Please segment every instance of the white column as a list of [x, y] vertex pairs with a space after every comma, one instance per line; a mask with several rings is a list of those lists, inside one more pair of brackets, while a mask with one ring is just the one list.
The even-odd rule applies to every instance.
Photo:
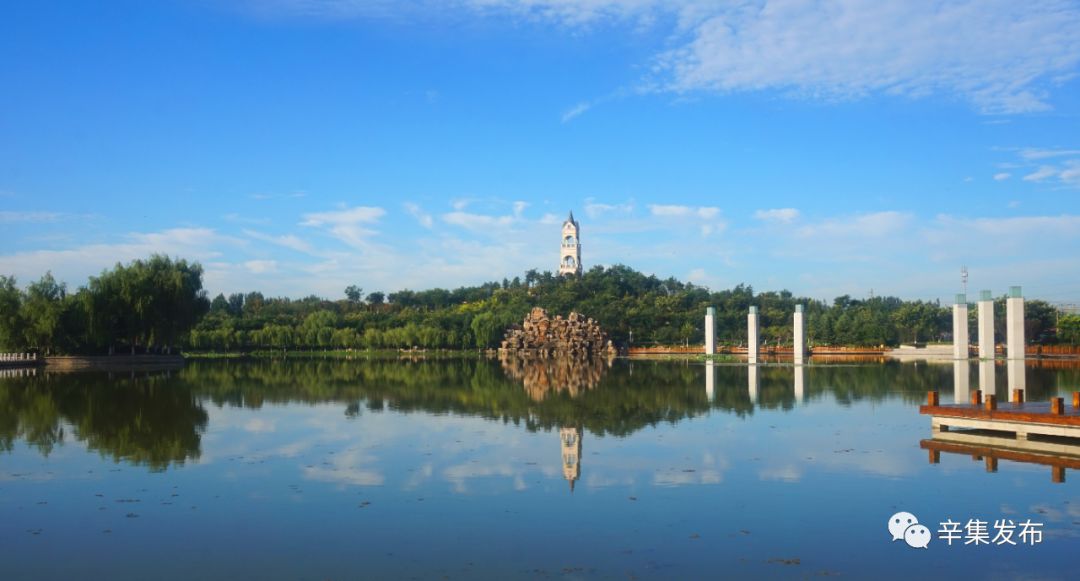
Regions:
[[747, 318], [747, 323], [748, 327], [747, 332], [747, 351], [748, 363], [753, 364], [757, 364], [759, 353], [759, 316], [756, 306], [750, 306]]
[[794, 391], [796, 402], [801, 403], [805, 401], [806, 366], [801, 365], [796, 365], [794, 368]]
[[979, 359], [992, 359], [995, 357], [994, 332], [994, 315], [993, 300], [991, 296], [991, 291], [985, 290], [981, 292], [977, 308], [978, 310], [978, 327]]
[[799, 364], [804, 362], [806, 351], [806, 335], [804, 305], [796, 305], [796, 310], [794, 316], [794, 325], [793, 329], [794, 335], [794, 363]]
[[1014, 286], [1009, 288], [1009, 294], [1006, 300], [1006, 323], [1007, 359], [1025, 359], [1024, 300], [1019, 286]]
[[715, 380], [716, 372], [715, 364], [711, 359], [706, 362], [706, 367], [705, 371], [706, 375], [706, 393], [708, 401], [710, 402], [714, 401]]
[[970, 370], [968, 361], [956, 359], [954, 363], [954, 403], [961, 404], [968, 403], [970, 396]]
[[953, 331], [954, 359], [965, 359], [969, 359], [968, 308], [967, 300], [965, 294], [957, 294], [953, 309]]
[[995, 394], [996, 376], [995, 360], [991, 359], [984, 359], [979, 362], [979, 389], [983, 392], [984, 396], [988, 394]]
[[752, 405], [756, 405], [758, 398], [758, 390], [759, 386], [758, 369], [757, 365], [750, 365], [748, 368], [748, 388], [750, 401]]
[[714, 355], [716, 351], [715, 350], [715, 307], [708, 307], [705, 318], [705, 351], [706, 355]]

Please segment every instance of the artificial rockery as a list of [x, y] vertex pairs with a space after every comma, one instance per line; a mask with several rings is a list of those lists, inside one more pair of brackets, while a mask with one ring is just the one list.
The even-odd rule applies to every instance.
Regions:
[[516, 325], [508, 329], [501, 344], [500, 352], [524, 356], [545, 357], [565, 357], [582, 358], [616, 353], [616, 347], [596, 321], [573, 311], [564, 319], [560, 314], [551, 319], [544, 308], [534, 307], [526, 316], [520, 327]]

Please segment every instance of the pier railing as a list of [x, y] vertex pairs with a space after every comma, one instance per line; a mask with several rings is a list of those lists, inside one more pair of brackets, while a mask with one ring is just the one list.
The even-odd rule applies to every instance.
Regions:
[[0, 353], [0, 362], [33, 362], [38, 360], [38, 353]]

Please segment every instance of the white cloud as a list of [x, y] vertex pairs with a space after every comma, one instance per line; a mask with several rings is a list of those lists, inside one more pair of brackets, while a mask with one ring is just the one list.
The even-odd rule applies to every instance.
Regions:
[[[89, 276], [95, 276], [119, 262], [129, 262], [136, 259], [143, 259], [154, 253], [159, 253], [182, 258], [207, 262], [221, 257], [223, 249], [244, 247], [245, 241], [220, 234], [209, 228], [175, 228], [157, 232], [143, 233], [129, 233], [119, 242], [89, 244], [61, 250], [37, 250], [5, 255], [0, 255], [0, 273], [14, 274], [21, 280], [32, 280], [42, 275], [45, 270], [51, 270], [56, 277], [72, 286], [84, 284]], [[208, 267], [207, 278], [212, 273]]]
[[1008, 180], [1011, 176], [1011, 174], [1007, 172], [1001, 172], [993, 175], [993, 179], [996, 181], [1003, 181]]
[[432, 215], [426, 212], [418, 205], [414, 203], [408, 202], [404, 204], [404, 206], [407, 212], [419, 222], [424, 227], [429, 229], [433, 227], [434, 221]]
[[378, 233], [373, 230], [360, 225], [377, 223], [386, 214], [385, 210], [379, 207], [358, 206], [334, 211], [304, 214], [301, 225], [324, 228], [333, 236], [348, 245], [357, 248], [366, 248], [370, 237]]
[[634, 209], [634, 204], [632, 200], [621, 204], [609, 204], [597, 202], [592, 198], [586, 198], [584, 207], [586, 215], [592, 219], [596, 219], [605, 214], [612, 213], [628, 215], [632, 213]]
[[788, 224], [799, 218], [801, 212], [794, 208], [777, 208], [779, 209], [757, 210], [754, 214], [755, 218], [762, 221]]
[[712, 219], [716, 217], [719, 213], [719, 208], [715, 207], [699, 207], [696, 212], [698, 216], [704, 219]]
[[244, 265], [252, 274], [264, 274], [277, 272], [277, 262], [273, 260], [251, 260], [245, 262]]
[[515, 201], [513, 204], [513, 213], [516, 218], [521, 218], [524, 211], [529, 205], [529, 203], [524, 201]]
[[0, 224], [19, 223], [43, 223], [56, 222], [65, 218], [65, 214], [50, 212], [30, 211], [32, 212], [6, 211], [0, 211]]
[[908, 213], [892, 211], [870, 213], [827, 219], [820, 222], [804, 225], [796, 230], [797, 235], [804, 238], [827, 238], [834, 241], [839, 241], [844, 238], [853, 238], [868, 239], [892, 237], [902, 234], [914, 223], [914, 216]]
[[313, 254], [314, 250], [310, 243], [294, 235], [287, 235], [275, 236], [248, 229], [243, 229], [243, 234], [253, 239], [273, 244], [304, 253]]
[[688, 206], [682, 205], [658, 205], [652, 204], [647, 206], [653, 216], [664, 217], [688, 217], [694, 213], [694, 209]]
[[318, 226], [344, 224], [371, 223], [377, 222], [386, 213], [384, 209], [377, 207], [358, 206], [351, 208], [346, 208], [336, 211], [313, 213], [304, 214], [301, 225], [308, 226]]
[[259, 200], [291, 199], [305, 198], [307, 194], [303, 191], [293, 191], [295, 192], [283, 193], [253, 193], [248, 196], [252, 199]]
[[[1080, 58], [1080, 5], [1062, 0], [909, 0], [903, 3], [874, 0], [747, 0], [739, 2], [712, 2], [704, 0], [478, 0], [399, 2], [384, 0], [274, 0], [256, 5], [259, 12], [285, 12], [323, 18], [379, 18], [434, 19], [463, 12], [469, 17], [553, 23], [577, 33], [596, 24], [627, 24], [629, 32], [662, 27], [669, 34], [665, 44], [675, 47], [655, 56], [652, 78], [644, 81], [642, 91], [713, 92], [779, 91], [792, 96], [830, 100], [851, 99], [880, 94], [920, 98], [935, 94], [965, 100], [984, 113], [1019, 113], [1048, 109], [1049, 92], [1075, 74]], [[592, 104], [582, 101], [561, 114], [564, 124], [587, 111]]]
[[442, 218], [446, 223], [464, 228], [471, 231], [478, 232], [486, 232], [498, 228], [505, 228], [511, 226], [515, 220], [514, 216], [509, 215], [495, 216], [459, 211], [443, 214]]
[[1020, 150], [1020, 156], [1026, 160], [1039, 160], [1057, 157], [1080, 157], [1080, 150], [1060, 149], [1025, 148]]
[[1056, 0], [1017, 2], [1010, 0], [982, 0], [883, 2], [873, 0], [761, 0], [719, 7], [694, 28], [690, 42], [659, 57], [659, 69], [667, 75], [656, 86], [662, 90], [728, 92], [778, 90], [797, 96], [827, 99], [852, 99], [874, 94], [898, 95], [916, 98], [938, 93], [958, 96], [985, 113], [1017, 113], [1047, 109], [1046, 90], [1071, 75], [1080, 59], [1080, 7]]
[[591, 105], [586, 102], [580, 102], [563, 113], [561, 117], [561, 122], [566, 123], [575, 118], [581, 115], [590, 109]]

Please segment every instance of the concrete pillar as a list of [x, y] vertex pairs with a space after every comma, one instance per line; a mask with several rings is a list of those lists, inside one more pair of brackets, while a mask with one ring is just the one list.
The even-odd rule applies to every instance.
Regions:
[[960, 404], [969, 402], [970, 394], [970, 370], [968, 361], [958, 359], [954, 361], [954, 403]]
[[708, 401], [710, 402], [714, 401], [715, 380], [716, 372], [716, 368], [714, 362], [709, 359], [706, 363], [706, 367], [705, 371], [706, 375], [706, 393]]
[[794, 368], [794, 391], [796, 402], [801, 403], [805, 401], [806, 368], [804, 365], [796, 365]]
[[995, 361], [992, 359], [985, 359], [979, 361], [979, 389], [985, 394], [995, 394], [996, 387], [996, 374]]
[[980, 294], [980, 299], [977, 307], [978, 329], [979, 359], [992, 359], [995, 357], [994, 332], [994, 316], [993, 299], [989, 290], [983, 290]]
[[1006, 301], [1006, 323], [1007, 359], [1025, 359], [1024, 302], [1020, 286], [1011, 286]]
[[965, 359], [969, 359], [968, 308], [967, 300], [965, 294], [957, 294], [953, 309], [953, 331], [954, 359]]
[[715, 337], [715, 307], [708, 307], [705, 318], [705, 351], [706, 355], [714, 355], [716, 346]]
[[793, 330], [794, 338], [794, 363], [799, 364], [804, 362], [806, 351], [806, 334], [804, 305], [796, 305]]
[[753, 364], [757, 363], [759, 354], [759, 316], [756, 306], [750, 306], [747, 318], [748, 332], [747, 351], [748, 363]]
[[758, 369], [758, 365], [750, 365], [748, 368], [748, 384], [749, 398], [752, 405], [756, 405], [758, 398], [758, 390], [759, 386]]
[[1006, 364], [1007, 370], [1008, 393], [1011, 394], [1013, 389], [1019, 389], [1026, 390], [1025, 361], [1022, 359], [1009, 359]]

